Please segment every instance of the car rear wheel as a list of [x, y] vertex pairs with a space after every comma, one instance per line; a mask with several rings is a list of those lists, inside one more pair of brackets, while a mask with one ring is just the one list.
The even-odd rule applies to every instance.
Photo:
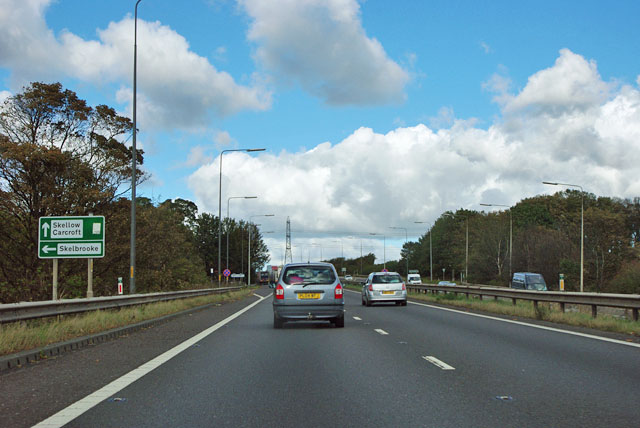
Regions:
[[276, 315], [275, 311], [274, 313], [274, 316], [273, 325], [275, 329], [279, 329], [283, 327], [283, 325], [284, 321]]
[[367, 297], [366, 302], [366, 306], [369, 307], [373, 304], [371, 302]]
[[362, 306], [365, 306], [366, 302], [365, 304], [365, 300], [364, 296], [361, 296], [361, 302]]
[[402, 306], [407, 306], [407, 301], [406, 300], [402, 302]]
[[334, 323], [337, 328], [343, 328], [344, 326], [344, 315], [337, 317], [334, 319]]

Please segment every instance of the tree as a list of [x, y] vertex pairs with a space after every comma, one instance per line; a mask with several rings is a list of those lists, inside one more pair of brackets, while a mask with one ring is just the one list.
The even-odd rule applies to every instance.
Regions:
[[[0, 207], [7, 221], [0, 230], [0, 241], [14, 244], [9, 248], [2, 248], [8, 256], [0, 259], [0, 299], [41, 299], [47, 296], [46, 285], [47, 267], [36, 257], [37, 227], [40, 216], [105, 214], [130, 179], [131, 151], [121, 139], [133, 129], [128, 118], [117, 115], [114, 110], [106, 106], [90, 107], [71, 90], [63, 90], [60, 84], [33, 83], [19, 94], [6, 99], [0, 110]], [[60, 278], [81, 268], [69, 264], [61, 267]], [[143, 163], [143, 153], [138, 151], [138, 162]], [[145, 175], [140, 173], [140, 181]]]

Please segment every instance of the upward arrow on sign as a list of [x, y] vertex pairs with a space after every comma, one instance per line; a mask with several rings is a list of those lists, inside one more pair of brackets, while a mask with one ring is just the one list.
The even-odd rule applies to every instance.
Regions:
[[48, 233], [49, 227], [50, 227], [48, 223], [43, 223], [42, 227], [43, 231], [43, 235], [44, 237], [48, 237]]

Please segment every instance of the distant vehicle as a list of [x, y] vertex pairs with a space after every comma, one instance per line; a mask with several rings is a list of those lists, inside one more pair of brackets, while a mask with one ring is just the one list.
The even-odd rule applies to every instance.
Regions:
[[352, 275], [345, 275], [345, 278], [344, 276], [345, 281], [352, 281], [353, 279]]
[[259, 283], [262, 284], [268, 284], [269, 282], [269, 272], [267, 271], [261, 271], [259, 274]]
[[410, 284], [421, 284], [421, 279], [419, 274], [417, 273], [409, 273], [407, 276], [407, 282]]
[[343, 289], [334, 266], [329, 263], [293, 263], [285, 265], [275, 286], [273, 302], [274, 328], [282, 328], [284, 323], [288, 321], [323, 320], [330, 321], [340, 328], [344, 327], [344, 306]]
[[523, 272], [518, 272], [513, 274], [513, 277], [511, 283], [511, 288], [518, 289], [528, 290], [543, 291], [547, 291], [547, 286], [545, 281], [542, 275], [537, 273]]
[[407, 305], [407, 297], [406, 286], [399, 274], [395, 272], [374, 272], [370, 273], [362, 288], [361, 296], [362, 300], [362, 305], [370, 306], [374, 303], [383, 302], [393, 302], [405, 306]]
[[438, 285], [445, 286], [455, 286], [456, 284], [455, 282], [445, 281], [440, 281], [439, 280]]

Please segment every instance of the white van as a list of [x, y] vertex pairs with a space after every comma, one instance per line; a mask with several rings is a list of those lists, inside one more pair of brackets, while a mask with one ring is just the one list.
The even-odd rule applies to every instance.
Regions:
[[421, 279], [419, 274], [411, 273], [409, 273], [407, 277], [407, 282], [410, 284], [421, 284]]

